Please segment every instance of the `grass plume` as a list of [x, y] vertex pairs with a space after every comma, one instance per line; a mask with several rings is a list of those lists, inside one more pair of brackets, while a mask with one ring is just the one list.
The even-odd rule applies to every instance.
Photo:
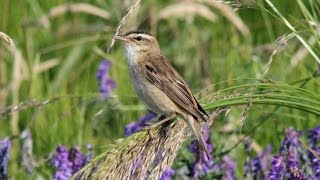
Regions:
[[[169, 123], [164, 126], [148, 130], [143, 130], [125, 139], [118, 139], [115, 144], [109, 147], [107, 151], [96, 158], [74, 175], [72, 179], [145, 179], [143, 178], [157, 179], [162, 175], [163, 171], [171, 166], [176, 155], [182, 143], [191, 135], [191, 131], [187, 127], [186, 123], [180, 119], [178, 119], [173, 123]], [[217, 109], [211, 116], [209, 124], [219, 115], [227, 109]]]

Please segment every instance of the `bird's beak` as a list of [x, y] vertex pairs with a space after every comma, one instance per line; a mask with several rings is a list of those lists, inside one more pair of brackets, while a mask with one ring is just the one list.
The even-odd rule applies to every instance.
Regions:
[[128, 42], [129, 39], [126, 37], [122, 35], [117, 35], [112, 38], [123, 41]]

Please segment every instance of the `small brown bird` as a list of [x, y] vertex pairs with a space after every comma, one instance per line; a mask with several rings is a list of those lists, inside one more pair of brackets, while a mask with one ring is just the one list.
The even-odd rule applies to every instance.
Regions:
[[208, 118], [207, 114], [194, 97], [189, 88], [183, 79], [161, 52], [159, 45], [155, 37], [141, 31], [130, 31], [123, 35], [116, 36], [113, 38], [123, 41], [125, 44], [125, 51], [128, 62], [129, 71], [131, 76], [134, 87], [139, 97], [148, 107], [152, 111], [165, 118], [160, 122], [155, 124], [159, 124], [163, 122], [174, 118], [177, 114], [181, 116], [192, 130], [201, 147], [209, 158], [209, 154], [205, 143], [203, 139], [201, 124], [202, 122], [206, 122]]

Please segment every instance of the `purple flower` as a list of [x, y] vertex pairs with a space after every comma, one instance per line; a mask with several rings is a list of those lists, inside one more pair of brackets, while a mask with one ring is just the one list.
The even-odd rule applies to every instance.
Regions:
[[300, 143], [299, 139], [301, 135], [302, 134], [296, 131], [292, 128], [288, 128], [287, 130], [286, 128], [286, 135], [284, 140], [281, 145], [280, 152], [281, 153], [285, 154], [285, 152], [289, 149], [293, 148], [294, 149], [300, 148], [301, 147], [301, 143]]
[[129, 136], [139, 131], [144, 127], [146, 126], [148, 122], [150, 122], [155, 116], [156, 118], [156, 114], [152, 113], [153, 112], [148, 112], [148, 113], [140, 118], [140, 122], [139, 123], [135, 122], [132, 122], [126, 125], [125, 128], [125, 136]]
[[[310, 166], [312, 167], [312, 170], [313, 174], [312, 175], [314, 179], [319, 179], [320, 177], [320, 162], [319, 158], [318, 158], [320, 155], [320, 145], [318, 145], [320, 140], [320, 126], [317, 126], [317, 127], [313, 129], [308, 131], [308, 140], [310, 147], [313, 151], [314, 152], [309, 151], [308, 154], [310, 162]], [[317, 156], [315, 155], [318, 155], [318, 157]]]
[[308, 140], [311, 147], [312, 148], [318, 147], [317, 146], [317, 145], [320, 139], [320, 126], [317, 126], [317, 127], [313, 129], [308, 131]]
[[68, 180], [70, 179], [72, 175], [71, 172], [64, 170], [59, 170], [58, 172], [57, 170], [53, 177], [53, 180]]
[[132, 122], [128, 124], [125, 126], [125, 135], [128, 136], [129, 136], [137, 132], [142, 128], [139, 124], [135, 122]]
[[253, 178], [256, 179], [259, 177], [261, 178], [259, 179], [264, 179], [264, 175], [262, 169], [261, 161], [259, 156], [256, 156], [251, 162], [252, 171], [253, 175]]
[[[205, 153], [206, 152], [203, 152], [199, 146], [198, 142], [195, 140], [193, 141], [192, 141], [189, 147], [189, 151], [193, 152], [196, 156], [196, 160], [193, 164], [193, 167], [191, 173], [191, 177], [199, 177], [204, 175], [210, 171], [214, 165], [213, 158], [211, 157], [208, 158]], [[209, 134], [209, 129], [208, 127], [204, 127], [203, 130], [204, 134], [203, 137], [207, 144], [206, 143], [208, 151], [210, 154], [213, 150], [213, 147], [211, 143], [210, 145]]]
[[73, 162], [72, 163], [72, 174], [76, 173], [79, 170], [84, 166], [84, 162], [85, 158], [83, 154], [80, 150], [81, 149], [77, 148], [72, 147], [69, 151], [69, 161]]
[[144, 126], [143, 127], [147, 125], [147, 123], [151, 121], [152, 119], [156, 117], [156, 114], [152, 112], [148, 112], [146, 115], [141, 117], [140, 120], [140, 126]]
[[[245, 172], [244, 177], [246, 177], [247, 178], [252, 176], [254, 180], [255, 179], [266, 179], [265, 171], [267, 170], [267, 160], [269, 155], [271, 151], [271, 147], [272, 146], [268, 145], [265, 151], [261, 153], [255, 157], [250, 161], [250, 158], [248, 158], [245, 164]], [[249, 151], [251, 148], [245, 142], [245, 148], [247, 152], [248, 156], [250, 152]]]
[[222, 160], [221, 168], [224, 170], [224, 174], [223, 175], [222, 180], [233, 180], [238, 178], [236, 178], [235, 169], [235, 163], [232, 159], [227, 156], [224, 156]]
[[25, 168], [27, 172], [31, 174], [33, 170], [34, 165], [33, 154], [32, 156], [33, 150], [33, 143], [31, 133], [29, 130], [24, 130], [21, 134], [20, 139], [21, 137], [22, 143], [22, 157], [21, 166]]
[[284, 157], [280, 155], [275, 155], [271, 163], [271, 167], [269, 171], [268, 176], [270, 180], [281, 180], [283, 176], [284, 172], [285, 163], [285, 159]]
[[163, 173], [161, 177], [160, 176], [160, 180], [172, 180], [174, 175], [175, 175], [175, 171], [171, 168], [167, 168]]
[[0, 179], [8, 179], [8, 170], [9, 154], [11, 146], [11, 143], [8, 137], [4, 138], [5, 139], [0, 140]]
[[96, 75], [96, 77], [99, 81], [99, 89], [102, 94], [102, 100], [106, 99], [110, 94], [112, 90], [116, 87], [116, 85], [115, 81], [110, 78], [109, 75], [109, 69], [111, 66], [111, 62], [107, 60], [103, 60], [100, 64], [98, 71]]
[[67, 149], [64, 146], [60, 145], [59, 145], [56, 150], [56, 153], [53, 159], [52, 160], [52, 166], [56, 168], [57, 171], [56, 172], [53, 178], [53, 180], [69, 180], [72, 175], [73, 170], [72, 168], [73, 164], [72, 163], [69, 159], [69, 153]]
[[319, 179], [320, 177], [320, 158], [319, 160], [320, 154], [320, 146], [318, 146], [318, 147], [314, 149], [314, 153], [316, 154], [314, 154], [311, 152], [310, 151], [311, 165], [313, 173], [313, 179]]
[[293, 150], [294, 149], [289, 149], [287, 157], [287, 163], [286, 167], [287, 171], [287, 175], [288, 179], [306, 180], [306, 177], [302, 170], [299, 169], [299, 162]]
[[52, 166], [56, 168], [56, 172], [53, 178], [55, 180], [61, 180], [70, 179], [70, 177], [84, 166], [85, 158], [83, 154], [80, 150], [79, 148], [72, 148], [68, 151], [64, 146], [60, 145], [56, 148], [56, 152], [51, 162]]

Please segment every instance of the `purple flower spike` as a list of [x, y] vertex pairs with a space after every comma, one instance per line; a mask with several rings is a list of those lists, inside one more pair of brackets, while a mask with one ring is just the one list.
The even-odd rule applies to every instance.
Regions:
[[138, 123], [134, 122], [132, 122], [128, 124], [125, 126], [125, 135], [128, 136], [129, 136], [137, 132], [141, 129], [141, 127]]
[[[265, 151], [264, 151], [255, 157], [250, 161], [248, 157], [246, 164], [245, 162], [245, 172], [244, 177], [247, 178], [251, 177], [254, 179], [266, 179], [266, 173], [265, 173], [267, 169], [267, 160], [269, 155], [271, 151], [271, 147], [272, 146], [268, 145]], [[245, 149], [250, 149], [250, 147], [246, 147], [247, 145], [245, 144]], [[249, 151], [246, 153], [249, 154]]]
[[169, 168], [165, 170], [160, 178], [160, 180], [172, 180], [174, 175], [175, 175], [175, 171], [171, 168]]
[[9, 154], [11, 146], [11, 143], [8, 137], [4, 138], [5, 139], [0, 140], [0, 179], [8, 179], [8, 170]]
[[224, 176], [223, 174], [222, 180], [233, 180], [238, 178], [236, 178], [235, 169], [235, 163], [232, 159], [227, 156], [224, 156], [222, 162], [223, 160], [223, 162], [221, 166], [224, 171]]
[[314, 154], [310, 152], [311, 161], [311, 165], [313, 173], [313, 179], [320, 179], [320, 158], [319, 160], [320, 154], [320, 146], [318, 146], [314, 151], [315, 154]]
[[109, 70], [109, 69], [111, 66], [111, 62], [108, 60], [104, 60], [100, 63], [98, 71], [96, 75], [97, 80], [98, 79], [102, 79], [105, 74], [108, 74]]
[[126, 125], [125, 128], [125, 136], [129, 136], [139, 131], [144, 127], [146, 126], [148, 122], [150, 122], [153, 118], [157, 117], [155, 116], [157, 115], [151, 112], [148, 112], [148, 113], [140, 118], [140, 122], [139, 123], [135, 122], [132, 122]]
[[69, 150], [69, 159], [72, 163], [72, 174], [76, 173], [77, 171], [81, 169], [84, 165], [85, 158], [83, 154], [80, 150], [79, 148], [74, 148], [74, 147]]
[[309, 130], [308, 136], [308, 140], [311, 147], [311, 148], [315, 148], [320, 140], [320, 126], [317, 126], [317, 127], [311, 130]]
[[306, 180], [306, 177], [302, 170], [299, 169], [299, 161], [294, 153], [292, 149], [289, 149], [287, 157], [287, 167], [286, 165], [287, 171], [287, 175], [288, 179]]
[[320, 159], [318, 158], [320, 155], [320, 145], [318, 145], [320, 141], [320, 126], [317, 126], [317, 127], [313, 129], [308, 131], [308, 141], [310, 146], [313, 151], [314, 152], [309, 151], [308, 153], [309, 159], [310, 160], [313, 174], [312, 175], [313, 179], [319, 179], [320, 177]]
[[[261, 160], [259, 156], [256, 156], [251, 162], [251, 166], [253, 177], [254, 179], [258, 179], [256, 178], [261, 177], [262, 180], [263, 178], [264, 174], [263, 176], [262, 165]], [[262, 175], [259, 174], [262, 173]]]
[[60, 145], [56, 148], [56, 152], [51, 162], [52, 166], [55, 167], [56, 171], [55, 176], [54, 174], [53, 180], [65, 180], [70, 179], [71, 176], [79, 170], [85, 165], [85, 157], [78, 147], [74, 147], [72, 148], [68, 151], [64, 146]]
[[103, 60], [100, 65], [98, 71], [96, 75], [96, 77], [99, 81], [99, 89], [102, 94], [102, 100], [103, 100], [110, 96], [110, 95], [112, 91], [116, 86], [116, 85], [115, 81], [110, 78], [109, 75], [109, 69], [111, 66], [111, 62], [107, 60]]
[[67, 149], [64, 146], [60, 145], [59, 145], [56, 150], [56, 153], [53, 159], [52, 160], [52, 166], [56, 168], [57, 170], [53, 178], [53, 180], [69, 180], [72, 175], [73, 170], [72, 169], [73, 164], [69, 160], [69, 153]]
[[280, 153], [286, 154], [285, 153], [288, 149], [295, 148], [293, 149], [299, 148], [301, 147], [301, 143], [300, 143], [299, 139], [301, 135], [302, 134], [296, 131], [292, 128], [288, 128], [287, 130], [286, 128], [286, 135], [284, 140], [281, 145]]
[[146, 115], [140, 118], [140, 125], [142, 126], [146, 126], [146, 124], [152, 120], [152, 119], [156, 117], [156, 116], [157, 115], [152, 112], [148, 112]]
[[281, 180], [283, 176], [284, 172], [285, 163], [285, 159], [284, 157], [280, 155], [275, 155], [271, 163], [271, 168], [270, 168], [268, 176], [270, 180]]

